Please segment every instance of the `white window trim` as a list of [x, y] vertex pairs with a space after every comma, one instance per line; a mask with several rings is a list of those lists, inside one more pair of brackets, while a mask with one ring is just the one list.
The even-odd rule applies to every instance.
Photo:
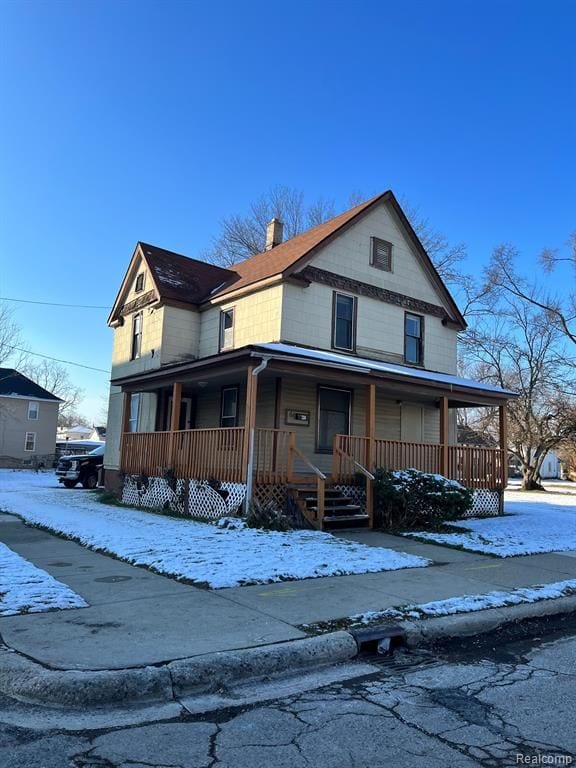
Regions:
[[[36, 449], [36, 441], [37, 433], [35, 432], [26, 432], [25, 437], [24, 451], [27, 452], [34, 452]], [[34, 447], [30, 448], [27, 447], [28, 443], [28, 438], [30, 435], [33, 436], [33, 446]]]
[[[230, 307], [227, 309], [222, 309], [220, 312], [219, 345], [219, 351], [227, 351], [234, 348], [235, 313], [235, 307]], [[227, 313], [231, 313], [232, 319], [232, 324], [231, 328], [227, 329], [224, 328], [224, 320]]]
[[[37, 421], [39, 418], [39, 402], [37, 401], [29, 401], [28, 408], [28, 420], [33, 420]], [[35, 411], [36, 415], [35, 416], [31, 416], [32, 406], [36, 406]]]

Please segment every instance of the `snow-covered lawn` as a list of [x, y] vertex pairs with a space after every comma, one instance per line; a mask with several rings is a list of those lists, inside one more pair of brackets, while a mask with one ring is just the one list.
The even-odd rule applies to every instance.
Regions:
[[[391, 608], [380, 611], [370, 611], [338, 619], [339, 626], [354, 627], [373, 624], [388, 620], [417, 619], [474, 612], [482, 610], [531, 603], [576, 594], [576, 579], [567, 580], [528, 587], [517, 588], [506, 591], [493, 591], [482, 594], [467, 595], [421, 604], [406, 605], [398, 608]], [[307, 629], [325, 630], [331, 622], [322, 622], [318, 624], [301, 625]]]
[[[414, 532], [405, 535], [444, 544], [462, 547], [467, 550], [504, 557], [549, 552], [576, 551], [576, 495], [565, 492], [523, 492], [516, 489], [505, 493], [505, 516], [497, 517], [468, 519], [454, 525], [455, 533]], [[460, 528], [470, 529], [460, 532]]]
[[213, 588], [219, 588], [277, 581], [394, 570], [430, 565], [430, 561], [416, 556], [377, 547], [370, 547], [334, 537], [330, 534], [313, 531], [297, 531], [286, 533], [269, 532], [247, 529], [234, 530], [184, 519], [176, 519], [134, 509], [101, 504], [92, 492], [60, 488], [53, 473], [0, 470], [0, 510], [12, 511], [27, 521], [73, 538], [94, 549], [109, 552], [130, 563], [150, 567], [161, 573], [207, 584]]
[[54, 579], [51, 575], [37, 567], [8, 548], [0, 542], [0, 616], [8, 616], [23, 613], [35, 613], [60, 609], [82, 608], [87, 606], [86, 602], [66, 585]]

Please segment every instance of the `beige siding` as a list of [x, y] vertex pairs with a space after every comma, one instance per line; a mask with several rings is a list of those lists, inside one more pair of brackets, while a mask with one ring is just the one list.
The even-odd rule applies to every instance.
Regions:
[[377, 390], [376, 397], [376, 437], [381, 439], [392, 440], [401, 440], [401, 406], [394, 400], [387, 399], [384, 394]]
[[233, 348], [239, 348], [249, 344], [279, 341], [281, 336], [281, 318], [283, 286], [278, 285], [209, 309], [202, 313], [199, 357], [205, 357], [219, 353], [219, 320], [221, 311], [234, 308], [234, 337]]
[[120, 444], [123, 410], [123, 395], [119, 387], [111, 386], [109, 398], [108, 415], [104, 464], [104, 469], [118, 469], [120, 458]]
[[161, 349], [161, 361], [163, 365], [170, 363], [198, 358], [200, 335], [200, 312], [165, 306], [163, 314]]
[[[424, 270], [414, 248], [406, 236], [390, 205], [382, 204], [366, 215], [357, 223], [326, 246], [312, 261], [313, 266], [442, 306], [444, 300]], [[370, 265], [370, 239], [373, 235], [393, 243], [392, 264], [392, 272], [383, 271]]]
[[[290, 285], [284, 285], [282, 324], [282, 341], [329, 350], [332, 344], [332, 315], [333, 289], [328, 286], [313, 283], [306, 288]], [[402, 364], [404, 360], [404, 327], [405, 311], [401, 308], [368, 297], [358, 296], [356, 352], [359, 356]], [[457, 332], [443, 326], [439, 318], [429, 315], [424, 318], [424, 364], [427, 369], [449, 373], [456, 373], [456, 354]]]
[[161, 352], [163, 329], [164, 308], [147, 307], [143, 309], [141, 355], [139, 359], [131, 360], [133, 329], [133, 314], [125, 317], [123, 324], [114, 329], [113, 353], [112, 358], [112, 378], [136, 374], [159, 367], [161, 363]]
[[[5, 459], [13, 459], [17, 461], [51, 462], [55, 453], [56, 434], [59, 403], [31, 398], [1, 396], [0, 401], [0, 463]], [[33, 451], [25, 451], [26, 432], [35, 433], [35, 446]], [[38, 419], [28, 419], [29, 404], [31, 401], [38, 404]]]

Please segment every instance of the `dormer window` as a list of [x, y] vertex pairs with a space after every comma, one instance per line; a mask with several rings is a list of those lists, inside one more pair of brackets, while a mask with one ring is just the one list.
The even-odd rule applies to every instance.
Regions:
[[389, 242], [376, 237], [371, 237], [371, 258], [370, 262], [372, 266], [385, 271], [392, 272], [392, 243]]
[[220, 342], [219, 347], [221, 351], [232, 349], [234, 344], [234, 307], [226, 310], [222, 310], [220, 314]]
[[142, 292], [144, 288], [145, 274], [142, 272], [137, 275], [135, 286], [135, 292], [137, 293]]

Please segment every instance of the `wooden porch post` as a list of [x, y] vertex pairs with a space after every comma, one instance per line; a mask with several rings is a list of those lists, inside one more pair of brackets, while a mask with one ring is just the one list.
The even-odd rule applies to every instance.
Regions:
[[[373, 472], [375, 460], [375, 442], [376, 420], [376, 386], [373, 382], [366, 386], [366, 423], [365, 430], [367, 439], [366, 442], [366, 453], [365, 462], [366, 468], [369, 472]], [[368, 524], [371, 529], [373, 526], [374, 505], [373, 500], [373, 482], [370, 478], [366, 477], [366, 512], [369, 517]]]
[[499, 442], [502, 453], [502, 465], [501, 469], [502, 475], [501, 479], [502, 483], [502, 491], [506, 488], [508, 480], [508, 435], [507, 412], [507, 406], [502, 404], [499, 408]]
[[448, 398], [445, 396], [440, 399], [440, 443], [441, 447], [440, 466], [440, 474], [441, 474], [447, 477], [449, 472], [449, 421]]
[[181, 382], [176, 382], [173, 384], [172, 399], [172, 407], [170, 429], [169, 452], [169, 462], [170, 468], [174, 468], [175, 450], [175, 433], [179, 428], [181, 404], [182, 386]]
[[258, 381], [257, 376], [253, 376], [254, 366], [249, 366], [247, 373], [246, 398], [245, 409], [244, 429], [243, 452], [243, 467], [244, 477], [247, 485], [246, 504], [246, 510], [252, 499], [253, 473], [253, 456], [254, 434], [256, 411], [257, 385]]

